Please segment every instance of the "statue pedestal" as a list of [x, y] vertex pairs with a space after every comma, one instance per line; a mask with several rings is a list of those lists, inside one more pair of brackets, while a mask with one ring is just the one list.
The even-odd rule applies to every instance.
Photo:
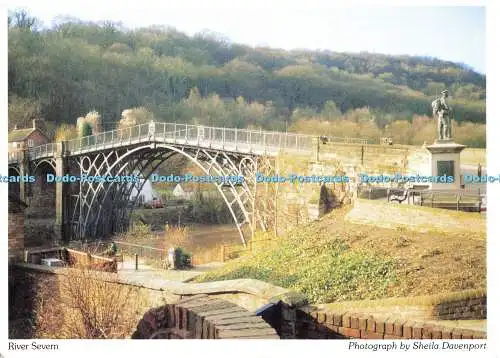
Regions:
[[430, 155], [430, 175], [435, 176], [453, 176], [453, 183], [441, 182], [430, 183], [429, 188], [436, 190], [456, 190], [460, 189], [460, 177], [461, 173], [460, 166], [460, 154], [467, 146], [455, 143], [451, 140], [436, 140], [434, 144], [425, 146]]

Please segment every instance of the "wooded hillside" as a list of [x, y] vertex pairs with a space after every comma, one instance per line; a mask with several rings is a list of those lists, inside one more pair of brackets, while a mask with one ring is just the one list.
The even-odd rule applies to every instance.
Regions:
[[305, 130], [316, 133], [316, 122], [339, 121], [330, 134], [335, 135], [335, 127], [358, 128], [348, 134], [373, 138], [400, 130], [401, 124], [394, 125], [404, 119], [411, 130], [414, 116], [427, 118], [431, 113], [430, 101], [445, 87], [451, 91], [450, 101], [456, 122], [474, 127], [475, 137], [466, 145], [485, 146], [485, 77], [459, 64], [429, 58], [362, 53], [358, 54], [303, 50], [289, 51], [267, 48], [256, 48], [234, 43], [217, 34], [206, 32], [191, 37], [175, 29], [155, 26], [131, 31], [113, 23], [87, 23], [73, 19], [60, 21], [49, 28], [40, 28], [37, 20], [24, 13], [16, 12], [9, 15], [8, 87], [9, 91], [9, 126], [26, 124], [33, 116], [41, 116], [52, 129], [64, 123], [74, 125], [78, 118], [93, 110], [100, 113], [105, 129], [113, 129], [125, 109], [141, 107], [158, 121], [196, 122], [209, 125], [245, 127], [252, 126], [274, 129]]

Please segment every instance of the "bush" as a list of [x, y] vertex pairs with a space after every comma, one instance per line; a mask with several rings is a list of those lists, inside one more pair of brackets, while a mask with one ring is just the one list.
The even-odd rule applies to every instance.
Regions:
[[174, 260], [175, 268], [180, 269], [193, 267], [192, 266], [191, 254], [185, 251], [181, 248], [176, 248], [175, 251], [175, 255]]
[[232, 222], [232, 218], [229, 210], [227, 206], [222, 197], [214, 197], [207, 199], [200, 195], [198, 195], [190, 204], [190, 215], [193, 219], [193, 221], [199, 222], [207, 224], [223, 224]]
[[62, 339], [129, 338], [135, 327], [142, 313], [149, 305], [145, 296], [135, 287], [113, 283], [117, 276], [113, 274], [98, 273], [84, 268], [71, 269], [69, 275], [55, 275], [53, 283], [40, 286], [37, 292], [37, 298], [35, 311], [36, 317], [36, 338], [53, 338]]

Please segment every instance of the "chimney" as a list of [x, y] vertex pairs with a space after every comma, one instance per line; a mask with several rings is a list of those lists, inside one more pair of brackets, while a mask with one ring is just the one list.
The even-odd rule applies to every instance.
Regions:
[[33, 126], [34, 131], [36, 128], [37, 130], [37, 119], [34, 119], [32, 120]]
[[17, 124], [14, 125], [14, 130], [17, 130], [18, 128]]

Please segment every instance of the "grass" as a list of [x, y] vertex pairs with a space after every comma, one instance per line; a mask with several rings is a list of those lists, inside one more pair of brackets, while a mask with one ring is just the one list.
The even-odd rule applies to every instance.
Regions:
[[302, 292], [308, 297], [311, 303], [324, 303], [344, 301], [378, 299], [392, 297], [421, 296], [475, 289], [484, 289], [486, 285], [486, 244], [483, 233], [459, 232], [452, 233], [442, 232], [429, 232], [425, 233], [409, 230], [403, 227], [393, 228], [382, 228], [371, 225], [355, 224], [344, 220], [344, 216], [351, 208], [342, 208], [326, 216], [319, 221], [291, 231], [284, 238], [280, 238], [275, 248], [250, 254], [230, 262], [219, 270], [211, 272], [197, 278], [198, 282], [245, 278], [254, 278]]
[[487, 153], [486, 148], [466, 148], [461, 154], [461, 164], [476, 165], [481, 164], [482, 166], [486, 166], [487, 162]]

